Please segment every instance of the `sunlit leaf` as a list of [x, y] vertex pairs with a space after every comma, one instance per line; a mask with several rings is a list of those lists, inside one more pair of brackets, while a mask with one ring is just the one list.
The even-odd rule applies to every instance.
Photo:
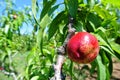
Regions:
[[98, 66], [97, 65], [98, 75], [98, 80], [106, 80], [106, 72], [105, 67], [102, 62], [101, 56], [99, 54], [96, 59], [97, 64]]
[[116, 57], [120, 59], [120, 45], [114, 42], [111, 42], [112, 49], [116, 52], [116, 54], [115, 52]]
[[95, 6], [95, 1], [93, 0], [88, 0], [89, 7], [92, 8], [93, 8], [94, 4]]
[[108, 49], [110, 48], [103, 46], [101, 46], [102, 49], [109, 53], [113, 56], [115, 57], [115, 54]]
[[102, 27], [100, 27], [95, 31], [98, 33], [96, 37], [99, 37], [97, 38], [101, 41], [99, 42], [103, 44], [101, 45], [107, 46], [112, 53], [114, 53], [114, 52], [111, 47], [110, 42], [109, 42], [105, 33], [106, 31], [107, 30]]
[[111, 16], [109, 12], [106, 10], [97, 5], [94, 7], [95, 12], [103, 19], [110, 19], [112, 17], [114, 16]]
[[35, 18], [36, 16], [36, 0], [32, 0], [32, 11]]
[[115, 7], [119, 7], [120, 9], [120, 3], [119, 5], [120, 1], [120, 0], [101, 0], [103, 4], [108, 4], [109, 3], [115, 6]]
[[51, 21], [50, 15], [49, 17], [47, 13], [42, 19], [40, 23], [40, 27], [41, 27], [38, 31], [37, 40], [37, 44], [39, 47], [42, 53], [43, 53], [43, 48], [42, 50], [43, 44], [42, 46], [43, 42], [43, 38], [44, 30], [48, 25]]
[[107, 51], [101, 50], [100, 53], [102, 61], [106, 69], [106, 79], [109, 80], [113, 69], [112, 70], [113, 66], [111, 63], [112, 63], [111, 55], [106, 52]]
[[39, 76], [35, 76], [30, 79], [31, 80], [38, 80], [39, 78]]
[[112, 49], [116, 51], [116, 52], [120, 54], [120, 45], [114, 42], [111, 42]]
[[9, 30], [10, 26], [6, 24], [4, 30], [5, 28], [4, 32], [7, 34]]
[[40, 23], [40, 27], [44, 29], [49, 23], [50, 25], [51, 19], [51, 18], [47, 13], [42, 19]]
[[37, 1], [36, 0], [32, 0], [32, 12], [35, 20], [37, 24], [39, 24], [36, 17], [36, 10], [37, 6], [36, 5]]

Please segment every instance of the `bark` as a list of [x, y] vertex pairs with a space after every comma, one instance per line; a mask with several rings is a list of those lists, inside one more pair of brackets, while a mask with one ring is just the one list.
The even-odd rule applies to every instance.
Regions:
[[57, 50], [57, 55], [58, 53], [57, 58], [56, 65], [55, 63], [53, 67], [54, 67], [55, 74], [54, 75], [50, 80], [65, 80], [65, 77], [62, 72], [62, 67], [65, 60], [66, 51], [66, 47], [69, 40], [75, 33], [75, 29], [73, 27], [73, 18], [70, 17], [69, 19], [68, 28], [68, 34], [62, 46], [60, 46]]

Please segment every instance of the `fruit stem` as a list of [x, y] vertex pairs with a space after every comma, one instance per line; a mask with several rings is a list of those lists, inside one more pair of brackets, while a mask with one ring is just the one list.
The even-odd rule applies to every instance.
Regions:
[[66, 47], [69, 40], [75, 33], [76, 30], [73, 28], [72, 29], [73, 23], [73, 18], [71, 17], [69, 17], [68, 31], [68, 34], [62, 46], [60, 46], [57, 50], [57, 55], [58, 53], [57, 57], [57, 61], [55, 65], [53, 66], [54, 68], [55, 73], [54, 76], [49, 80], [65, 80], [65, 77], [62, 73], [62, 67], [65, 60], [66, 51]]

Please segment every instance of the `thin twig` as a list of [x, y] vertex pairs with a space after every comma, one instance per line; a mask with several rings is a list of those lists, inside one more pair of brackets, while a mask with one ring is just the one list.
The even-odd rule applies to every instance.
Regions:
[[6, 75], [12, 76], [14, 80], [17, 80], [17, 77], [15, 73], [13, 72], [9, 72], [5, 70], [0, 70]]
[[12, 57], [11, 52], [8, 52], [9, 64], [9, 66], [10, 72], [5, 70], [4, 66], [6, 65], [3, 63], [2, 64], [2, 70], [0, 70], [3, 74], [10, 76], [12, 76], [14, 80], [19, 80], [17, 79], [17, 75], [14, 71], [14, 68], [12, 66]]

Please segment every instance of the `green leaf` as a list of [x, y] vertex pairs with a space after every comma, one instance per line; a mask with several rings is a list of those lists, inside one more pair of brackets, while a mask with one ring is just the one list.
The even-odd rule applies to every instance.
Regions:
[[[52, 0], [50, 1], [46, 1], [43, 8], [40, 16], [40, 20], [48, 13], [52, 6], [56, 1], [57, 0]], [[49, 16], [50, 16], [50, 15], [49, 14]]]
[[112, 52], [111, 52], [109, 48], [104, 46], [100, 46], [102, 49], [110, 54], [115, 57], [115, 54]]
[[88, 31], [93, 32], [91, 31], [96, 31], [95, 25], [90, 21], [89, 22], [89, 26], [87, 26]]
[[87, 16], [87, 20], [94, 24], [96, 29], [98, 27], [99, 27], [101, 23], [100, 17], [99, 17], [96, 15], [92, 13], [89, 13]]
[[76, 23], [74, 26], [77, 32], [84, 31], [86, 30], [83, 28], [83, 23], [80, 21], [79, 21], [77, 22]]
[[101, 55], [103, 64], [105, 65], [109, 63], [109, 61], [104, 50], [101, 50], [100, 55]]
[[35, 22], [39, 25], [39, 23], [36, 17], [36, 10], [37, 6], [36, 5], [37, 1], [36, 0], [32, 0], [32, 11], [34, 18]]
[[106, 64], [106, 80], [110, 80], [110, 75], [111, 77], [108, 66]]
[[36, 5], [37, 1], [36, 0], [32, 0], [32, 12], [36, 23], [39, 25], [39, 22], [37, 21], [36, 14], [36, 10], [37, 6]]
[[106, 80], [110, 80], [110, 77], [112, 73], [113, 67], [112, 62], [111, 55], [106, 52], [107, 51], [101, 50], [100, 54], [101, 56], [102, 61], [105, 66], [106, 70]]
[[109, 60], [108, 70], [111, 77], [113, 71], [113, 67], [112, 56], [110, 54], [106, 53], [106, 55]]
[[[48, 56], [46, 57], [50, 60], [51, 64], [53, 61], [53, 57], [50, 52], [49, 50], [45, 49], [43, 49], [44, 54], [45, 52], [45, 56]], [[47, 62], [47, 64], [48, 64], [48, 63]]]
[[41, 30], [38, 30], [37, 39], [37, 45], [40, 49], [42, 54], [43, 54], [43, 45], [42, 47], [43, 43], [43, 33], [44, 33], [43, 29], [39, 29]]
[[119, 5], [120, 1], [120, 0], [102, 0], [103, 5], [104, 4], [108, 4], [109, 3], [115, 6], [116, 7], [120, 8], [120, 3]]
[[116, 17], [110, 17], [109, 19], [105, 19], [101, 24], [101, 26], [105, 27], [115, 20], [116, 20]]
[[111, 25], [113, 26], [111, 26], [114, 30], [116, 36], [115, 37], [119, 35], [118, 31], [120, 27], [119, 26], [118, 22], [116, 20], [112, 20]]
[[73, 76], [73, 62], [71, 61], [70, 65], [69, 70], [71, 77]]
[[[54, 6], [49, 10], [48, 14], [50, 15], [61, 5], [59, 4]], [[54, 15], [54, 14], [53, 13], [53, 15]]]
[[50, 25], [51, 19], [51, 18], [47, 13], [42, 19], [40, 23], [40, 27], [43, 29], [47, 26], [48, 26], [49, 23]]
[[9, 32], [10, 26], [11, 25], [6, 24], [4, 30], [5, 33], [7, 34]]
[[96, 35], [97, 39], [101, 42], [98, 43], [101, 45], [100, 47], [107, 52], [114, 56], [115, 56], [114, 53], [114, 52], [111, 47], [110, 43], [109, 43], [107, 38], [106, 37], [105, 33], [102, 32], [105, 32], [105, 29], [101, 27], [100, 26], [98, 33]]
[[113, 50], [116, 51], [120, 56], [120, 45], [114, 42], [109, 43], [111, 44]]
[[11, 40], [12, 40], [13, 35], [13, 31], [9, 28], [7, 35], [7, 38]]
[[111, 19], [106, 19], [108, 20], [104, 20], [101, 24], [101, 26], [106, 27], [110, 22], [111, 24]]
[[47, 0], [43, 0], [43, 6], [45, 6], [45, 4], [49, 1]]
[[96, 69], [97, 65], [95, 61], [95, 60], [91, 63], [91, 67], [90, 72], [91, 74], [94, 73], [95, 69]]
[[39, 76], [35, 76], [30, 79], [31, 80], [38, 80], [39, 78]]
[[66, 25], [63, 21], [59, 26], [59, 31], [61, 34], [65, 34], [64, 33], [63, 31], [64, 27], [66, 27]]
[[89, 7], [92, 9], [95, 4], [95, 0], [87, 0], [88, 2]]
[[94, 8], [95, 12], [103, 19], [110, 19], [112, 17], [114, 16], [111, 16], [111, 15], [108, 11], [103, 8], [102, 8], [98, 5], [97, 4]]
[[44, 38], [43, 33], [44, 35], [44, 30], [48, 25], [51, 21], [51, 19], [48, 15], [47, 13], [42, 19], [40, 23], [40, 27], [41, 27], [38, 31], [37, 40], [37, 44], [43, 54], [43, 48], [42, 50], [43, 44], [43, 40]]
[[115, 51], [115, 55], [119, 60], [120, 58], [120, 45], [114, 42], [111, 42], [112, 49]]
[[101, 56], [99, 54], [96, 59], [97, 66], [98, 74], [98, 80], [106, 80], [106, 72], [105, 67], [102, 62]]
[[67, 8], [70, 15], [74, 18], [76, 17], [78, 6], [78, 0], [65, 0], [65, 3], [67, 4], [65, 4]]
[[101, 45], [107, 46], [112, 53], [114, 53], [114, 52], [111, 47], [110, 42], [109, 42], [105, 32], [106, 32], [106, 29], [102, 28], [104, 27], [100, 27], [96, 30], [97, 34], [97, 38], [101, 41], [99, 42], [103, 44]]
[[53, 20], [50, 25], [48, 32], [48, 40], [52, 39], [51, 38], [56, 32], [59, 28], [59, 27], [62, 22], [62, 21], [67, 19], [67, 17], [64, 11], [63, 11], [59, 13]]
[[36, 0], [32, 0], [32, 11], [35, 18], [36, 18]]

